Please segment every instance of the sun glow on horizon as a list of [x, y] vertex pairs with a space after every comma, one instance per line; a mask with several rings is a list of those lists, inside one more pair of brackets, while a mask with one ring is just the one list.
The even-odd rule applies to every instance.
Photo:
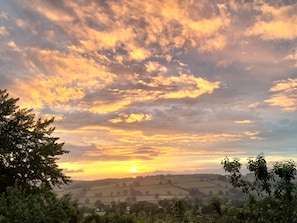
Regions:
[[137, 167], [136, 166], [132, 166], [129, 171], [131, 173], [138, 173]]

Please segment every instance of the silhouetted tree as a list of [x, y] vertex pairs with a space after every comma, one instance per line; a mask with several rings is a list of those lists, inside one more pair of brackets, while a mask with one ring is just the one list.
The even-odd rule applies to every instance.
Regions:
[[63, 149], [63, 143], [59, 143], [57, 142], [59, 138], [51, 136], [55, 128], [49, 126], [53, 123], [54, 119], [44, 119], [38, 118], [27, 109], [21, 109], [16, 104], [19, 99], [10, 98], [6, 90], [0, 90], [0, 193], [5, 191], [7, 187], [17, 185], [27, 190], [42, 189], [52, 189], [52, 186], [57, 186], [69, 182], [70, 178], [64, 175], [56, 163], [58, 156], [65, 154], [67, 151]]
[[29, 222], [36, 223], [77, 222], [79, 217], [78, 208], [77, 203], [72, 201], [70, 195], [65, 195], [59, 198], [52, 190], [54, 186], [59, 186], [70, 182], [70, 178], [62, 173], [62, 169], [59, 169], [56, 162], [59, 156], [68, 152], [63, 149], [63, 143], [57, 143], [59, 138], [51, 136], [55, 128], [49, 126], [53, 123], [54, 119], [44, 119], [38, 118], [27, 109], [21, 109], [16, 104], [19, 99], [10, 98], [7, 92], [0, 90], [0, 222]]
[[[267, 163], [263, 154], [259, 154], [256, 159], [249, 158], [248, 161], [247, 168], [253, 175], [253, 180], [249, 180], [242, 176], [240, 168], [241, 168], [241, 164], [238, 159], [234, 159], [231, 161], [226, 157], [222, 162], [223, 167], [229, 174], [230, 182], [235, 188], [239, 188], [246, 194], [248, 199], [245, 204], [243, 213], [247, 219], [253, 219], [252, 222], [297, 222], [297, 202], [296, 195], [297, 195], [295, 178], [296, 174], [296, 165], [293, 161], [279, 162], [275, 163], [272, 169], [269, 170]], [[242, 214], [240, 218], [243, 218]]]

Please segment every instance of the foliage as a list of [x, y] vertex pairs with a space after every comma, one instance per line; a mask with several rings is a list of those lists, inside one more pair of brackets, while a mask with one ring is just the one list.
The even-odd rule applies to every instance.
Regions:
[[0, 222], [7, 223], [5, 222], [16, 223], [22, 222], [41, 223], [60, 223], [77, 222], [79, 217], [78, 208], [77, 203], [72, 201], [70, 195], [65, 195], [59, 199], [53, 192], [49, 191], [35, 194], [29, 194], [25, 191], [19, 188], [15, 187], [9, 187], [0, 197]]
[[159, 212], [159, 208], [157, 204], [154, 204], [147, 201], [140, 201], [132, 205], [131, 206], [131, 212], [137, 214], [135, 215], [145, 214], [143, 215], [148, 215], [155, 214]]
[[145, 223], [145, 221], [139, 221], [138, 222], [139, 218], [137, 218], [133, 215], [126, 213], [121, 213], [118, 211], [113, 211], [115, 212], [106, 213], [105, 215], [101, 216], [97, 214], [94, 212], [84, 217], [81, 221], [83, 223], [139, 223]]
[[169, 204], [167, 209], [168, 209], [167, 211], [171, 217], [171, 219], [175, 221], [176, 222], [183, 222], [186, 218], [186, 204], [184, 200], [172, 200]]
[[241, 165], [238, 159], [234, 159], [231, 161], [226, 157], [222, 162], [223, 168], [229, 173], [230, 181], [234, 187], [240, 188], [247, 196], [246, 202], [242, 208], [232, 208], [226, 209], [226, 213], [232, 214], [233, 218], [233, 222], [235, 222], [234, 217], [235, 216], [242, 220], [244, 219], [250, 222], [290, 222], [292, 223], [297, 222], [297, 218], [296, 213], [297, 213], [296, 184], [295, 180], [296, 172], [296, 165], [293, 161], [279, 162], [275, 163], [272, 169], [268, 168], [267, 163], [263, 154], [259, 154], [256, 159], [248, 158], [247, 168], [253, 175], [253, 180], [251, 181], [243, 177], [240, 171]]
[[58, 168], [56, 161], [60, 155], [67, 153], [63, 148], [63, 143], [58, 143], [58, 138], [51, 136], [55, 128], [49, 126], [53, 123], [53, 119], [44, 119], [38, 118], [27, 109], [20, 109], [17, 105], [18, 99], [10, 98], [6, 90], [0, 90], [0, 193], [4, 192], [7, 187], [16, 185], [20, 186], [24, 189], [30, 191], [42, 188], [43, 189], [52, 189], [53, 186], [57, 186], [70, 181], [68, 177], [63, 174], [61, 169]]
[[65, 195], [59, 198], [52, 190], [54, 186], [58, 186], [70, 182], [70, 178], [62, 173], [56, 162], [59, 156], [68, 152], [63, 149], [63, 143], [57, 143], [59, 138], [51, 136], [55, 128], [49, 126], [53, 123], [53, 119], [45, 119], [37, 118], [27, 109], [20, 109], [17, 105], [18, 99], [10, 98], [7, 92], [0, 90], [0, 222], [6, 222], [17, 223], [21, 222], [44, 223], [58, 223], [78, 222], [79, 218], [78, 206], [76, 202], [72, 201], [70, 195]]
[[125, 213], [123, 214], [119, 212], [112, 212], [114, 213], [109, 213], [109, 214], [105, 216], [105, 222], [116, 223], [120, 222], [123, 223], [136, 223], [136, 220], [133, 215], [132, 215]]

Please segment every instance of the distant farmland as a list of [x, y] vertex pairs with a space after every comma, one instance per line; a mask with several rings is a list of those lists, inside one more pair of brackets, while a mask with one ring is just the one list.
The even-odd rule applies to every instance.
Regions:
[[107, 205], [113, 204], [111, 203], [148, 201], [154, 203], [158, 203], [159, 200], [176, 198], [178, 199], [189, 198], [189, 197], [201, 200], [202, 202], [207, 200], [214, 196], [220, 196], [229, 199], [235, 199], [238, 193], [231, 185], [225, 176], [213, 174], [193, 174], [189, 175], [163, 175], [139, 177], [135, 178], [112, 179], [108, 179], [92, 181], [75, 181], [69, 185], [65, 186], [55, 192], [59, 195], [67, 193], [71, 193], [74, 198], [77, 199], [80, 205], [88, 207], [96, 207], [95, 203], [99, 201]]

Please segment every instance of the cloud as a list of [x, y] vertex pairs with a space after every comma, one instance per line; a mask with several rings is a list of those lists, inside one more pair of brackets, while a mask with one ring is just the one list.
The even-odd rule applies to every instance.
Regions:
[[[155, 7], [155, 1], [130, 1], [118, 4], [111, 3], [110, 7], [114, 14], [124, 22], [124, 24], [131, 23], [136, 27], [134, 29], [137, 34], [134, 38], [135, 42], [138, 42], [141, 38], [145, 38], [145, 45], [158, 44], [166, 50], [172, 44], [177, 48], [182, 48], [187, 42], [194, 46], [200, 45], [203, 38], [214, 34], [219, 30], [229, 25], [229, 20], [222, 11], [216, 15], [215, 14], [208, 19], [202, 19], [197, 12], [200, 12], [204, 10], [203, 5], [198, 3], [193, 4], [189, 2], [182, 3], [177, 1], [162, 1], [158, 2], [158, 7]], [[217, 8], [208, 7], [209, 11], [217, 12]], [[142, 25], [142, 29], [138, 29], [140, 24]], [[130, 13], [131, 17], [125, 16]]]
[[[219, 81], [215, 82], [185, 74], [176, 75], [175, 73], [179, 68], [177, 64], [169, 70], [157, 60], [163, 59], [169, 61], [172, 56], [167, 53], [175, 48], [184, 48], [187, 41], [194, 47], [204, 47], [203, 51], [219, 49], [223, 48], [225, 37], [216, 33], [230, 23], [220, 7], [209, 8], [215, 13], [206, 19], [195, 15], [194, 11], [187, 12], [189, 5], [173, 1], [170, 5], [161, 1], [161, 11], [151, 7], [153, 2], [147, 3], [136, 1], [132, 3], [120, 2], [112, 2], [97, 5], [93, 2], [85, 4], [75, 2], [53, 3], [38, 1], [36, 8], [28, 0], [24, 6], [28, 10], [37, 13], [44, 22], [52, 24], [51, 28], [35, 29], [48, 35], [44, 44], [52, 43], [61, 36], [61, 31], [68, 39], [60, 50], [58, 45], [54, 45], [56, 49], [21, 46], [24, 50], [22, 54], [22, 61], [27, 61], [23, 68], [28, 69], [35, 73], [34, 77], [28, 75], [15, 79], [15, 85], [13, 91], [16, 95], [20, 95], [24, 90], [31, 93], [22, 100], [23, 105], [27, 107], [43, 108], [49, 106], [54, 106], [56, 110], [67, 111], [89, 111], [93, 113], [105, 114], [120, 111], [135, 103], [142, 101], [153, 101], [163, 99], [173, 99], [196, 98], [204, 94], [211, 94], [214, 90], [219, 88]], [[132, 74], [127, 72], [119, 73], [111, 71], [119, 63], [128, 70], [134, 62], [139, 62], [149, 60], [143, 65], [148, 73], [158, 72], [157, 76], [145, 78], [143, 74], [139, 75], [124, 86], [118, 85], [119, 81]], [[94, 91], [98, 94], [105, 92], [105, 97], [99, 96], [91, 100], [87, 99], [90, 94], [94, 95]], [[16, 19], [18, 26], [24, 28], [28, 22], [20, 19]], [[203, 12], [204, 6], [200, 4], [194, 4], [195, 8]], [[180, 38], [184, 43], [175, 45], [176, 38]], [[208, 36], [212, 38], [207, 44], [202, 43]], [[178, 18], [171, 17], [174, 13]], [[121, 22], [115, 22], [114, 17]], [[174, 36], [165, 36], [170, 33]], [[128, 11], [131, 15], [127, 18]], [[155, 25], [155, 20], [160, 20]], [[139, 17], [139, 21], [134, 19]], [[130, 10], [134, 8], [139, 10]]]
[[[224, 7], [210, 6], [206, 9], [204, 4], [194, 3], [182, 3], [178, 1], [160, 1], [157, 8], [154, 1], [133, 1], [124, 1], [101, 3], [96, 3], [92, 1], [88, 4], [84, 4], [75, 2], [69, 2], [58, 5], [46, 3], [40, 1], [34, 5], [28, 1], [26, 6], [33, 9], [46, 19], [54, 23], [68, 33], [71, 37], [76, 39], [76, 45], [69, 46], [72, 50], [76, 49], [78, 52], [89, 51], [95, 51], [98, 49], [111, 49], [115, 52], [120, 45], [126, 51], [127, 59], [139, 61], [144, 60], [155, 54], [157, 49], [151, 45], [155, 44], [161, 46], [163, 53], [159, 52], [164, 58], [166, 52], [170, 51], [173, 45], [176, 48], [183, 48], [188, 44], [206, 50], [222, 49], [224, 46], [224, 37], [216, 34], [221, 30], [225, 28], [229, 25], [230, 21]], [[204, 18], [196, 12], [209, 11], [209, 18]], [[207, 37], [213, 37], [213, 41], [203, 41]]]
[[297, 53], [296, 49], [293, 49], [291, 54], [288, 55], [284, 57], [284, 60], [288, 61], [292, 61], [295, 62], [295, 65], [293, 66], [297, 67]]
[[249, 131], [244, 132], [245, 135], [249, 137], [250, 137], [251, 140], [263, 140], [266, 139], [258, 136], [260, 133], [261, 132], [257, 131], [253, 132]]
[[[192, 98], [196, 98], [204, 94], [210, 94], [216, 89], [220, 88], [220, 82], [212, 82], [199, 77], [197, 78], [192, 75], [182, 74], [178, 76], [167, 76], [161, 75], [149, 77], [146, 77], [142, 79], [137, 75], [132, 78], [127, 84], [123, 86], [119, 85], [119, 88], [111, 88], [107, 91], [113, 96], [111, 97], [110, 96], [108, 101], [102, 100], [95, 100], [90, 107], [86, 107], [83, 109], [95, 113], [106, 114], [110, 112], [114, 112], [122, 110], [132, 104], [141, 102], [150, 101], [156, 101], [164, 99], [173, 99]], [[111, 101], [113, 97], [114, 99]]]
[[130, 123], [140, 122], [144, 121], [148, 121], [152, 119], [152, 116], [149, 114], [142, 114], [144, 113], [136, 114], [129, 114], [121, 113], [117, 118], [111, 119], [110, 118], [109, 122], [114, 123], [114, 124], [123, 122]]
[[130, 57], [133, 61], [134, 60], [140, 61], [145, 59], [149, 57], [150, 57], [150, 52], [148, 50], [141, 48], [136, 48], [132, 47], [134, 48], [130, 50]]
[[255, 2], [249, 1], [239, 2], [235, 0], [225, 1], [211, 0], [207, 1], [153, 0], [142, 1], [134, 0], [105, 1], [101, 0], [79, 1], [35, 1], [25, 0], [21, 2], [4, 1], [0, 11], [0, 88], [7, 88], [12, 97], [21, 97], [19, 102], [22, 107], [33, 108], [38, 117], [55, 117], [56, 134], [70, 152], [58, 162], [63, 167], [73, 171], [73, 176], [108, 176], [130, 170], [132, 165], [140, 169], [136, 164], [143, 164], [143, 172], [152, 172], [156, 170], [191, 171], [211, 169], [226, 155], [255, 155], [259, 150], [271, 154], [276, 151], [286, 154], [294, 150], [296, 130], [296, 54], [294, 50], [296, 37], [296, 4], [292, 2], [263, 0]]
[[2, 26], [0, 26], [0, 35], [5, 36], [9, 35], [8, 31], [7, 31], [6, 27]]
[[30, 8], [34, 7], [34, 12], [38, 13], [49, 20], [56, 22], [64, 23], [65, 22], [73, 22], [75, 17], [71, 8], [70, 5], [65, 4], [64, 1], [46, 1], [36, 0], [34, 6], [32, 5], [30, 1], [26, 0], [25, 0], [22, 5], [23, 7]]
[[[155, 131], [155, 133], [150, 132], [137, 128], [134, 130], [125, 128], [119, 129], [97, 125], [82, 127], [76, 130], [56, 131], [58, 135], [67, 142], [77, 142], [73, 144], [66, 143], [64, 147], [72, 152], [62, 157], [61, 162], [71, 162], [90, 163], [94, 161], [108, 162], [109, 161], [148, 160], [158, 160], [166, 157], [183, 156], [185, 157], [194, 155], [199, 156], [217, 153], [223, 153], [227, 149], [229, 154], [236, 152], [240, 152], [241, 149], [237, 147], [232, 148], [229, 144], [232, 143], [234, 144], [242, 142], [244, 140], [263, 140], [258, 135], [260, 131], [246, 131], [241, 133], [237, 131], [230, 133], [224, 132], [215, 134], [213, 133], [176, 133], [167, 131], [163, 133]], [[218, 151], [215, 149], [218, 144], [222, 150]]]
[[297, 89], [297, 79], [290, 78], [286, 80], [275, 81], [273, 87], [269, 90], [274, 94], [270, 97], [271, 98], [264, 101], [272, 106], [274, 106], [281, 107], [282, 110], [288, 112], [292, 112], [297, 110], [297, 99], [296, 95]]
[[[15, 79], [14, 93], [21, 95], [21, 92], [30, 92], [24, 98], [23, 96], [21, 103], [26, 107], [44, 108], [46, 106], [53, 106], [61, 109], [63, 107], [67, 110], [70, 108], [68, 106], [61, 106], [67, 102], [75, 101], [83, 98], [88, 92], [92, 92], [95, 88], [98, 89], [103, 88], [113, 81], [115, 75], [107, 71], [106, 67], [99, 64], [91, 59], [85, 58], [79, 55], [62, 53], [64, 52], [46, 50], [42, 50], [35, 48], [28, 49], [27, 58], [32, 55], [30, 66], [38, 74], [33, 77], [29, 76], [22, 78]], [[36, 64], [40, 64], [37, 68]]]
[[262, 14], [259, 17], [258, 21], [252, 26], [246, 30], [245, 34], [248, 36], [259, 36], [265, 40], [270, 40], [279, 39], [292, 40], [297, 37], [297, 31], [296, 27], [297, 19], [296, 11], [297, 9], [297, 5], [285, 6], [279, 7], [275, 7], [265, 4], [264, 3], [260, 9]]
[[155, 77], [151, 77], [148, 81], [139, 80], [141, 81], [137, 81], [145, 86], [151, 87], [146, 91], [138, 89], [136, 90], [130, 90], [126, 91], [127, 94], [140, 95], [141, 100], [149, 100], [161, 98], [176, 98], [176, 99], [189, 97], [190, 98], [194, 98], [198, 97], [203, 94], [211, 94], [214, 90], [219, 88], [220, 82], [212, 82], [204, 79], [200, 77], [198, 79], [192, 75], [182, 74], [178, 76], [163, 76], [159, 75]]
[[61, 158], [59, 162], [65, 163], [66, 162], [89, 163], [95, 161], [107, 162], [112, 161], [116, 161], [139, 160], [151, 160], [157, 158], [158, 156], [166, 154], [168, 152], [165, 148], [159, 147], [154, 147], [135, 145], [129, 147], [125, 145], [113, 145], [98, 143], [99, 144], [85, 145], [80, 145], [66, 144], [65, 149], [71, 151], [71, 153], [65, 155]]
[[145, 64], [146, 70], [148, 72], [156, 72], [154, 71], [162, 72], [166, 72], [167, 70], [168, 69], [164, 66], [163, 66], [159, 63], [155, 61], [149, 61], [149, 62]]
[[236, 120], [235, 123], [238, 124], [251, 124], [254, 122], [251, 120]]
[[15, 50], [19, 50], [16, 45], [14, 41], [9, 41], [7, 44], [7, 45]]
[[224, 49], [227, 42], [226, 37], [222, 35], [220, 35], [208, 40], [205, 43], [199, 47], [199, 51], [203, 51], [201, 52], [208, 51], [213, 51], [220, 50]]

